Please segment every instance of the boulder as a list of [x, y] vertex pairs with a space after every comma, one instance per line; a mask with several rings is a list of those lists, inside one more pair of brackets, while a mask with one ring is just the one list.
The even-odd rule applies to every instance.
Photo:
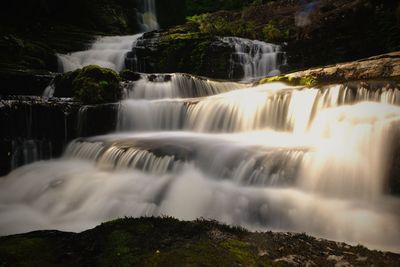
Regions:
[[62, 97], [73, 97], [77, 100], [85, 104], [97, 104], [115, 102], [120, 100], [122, 92], [119, 84], [120, 80], [119, 74], [112, 70], [93, 65], [89, 65], [81, 69], [76, 70], [72, 72], [68, 72], [55, 78], [55, 96]]

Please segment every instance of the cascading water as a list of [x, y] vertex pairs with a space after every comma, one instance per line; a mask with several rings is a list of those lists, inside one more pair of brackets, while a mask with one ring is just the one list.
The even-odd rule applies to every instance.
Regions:
[[[152, 85], [134, 95], [135, 86], [125, 96], [133, 98], [122, 101], [118, 113], [117, 133], [103, 136], [76, 140], [69, 145], [61, 159], [48, 162], [39, 162], [19, 168], [0, 181], [0, 234], [8, 234], [38, 229], [55, 229], [79, 231], [96, 225], [100, 222], [124, 216], [155, 216], [166, 214], [183, 219], [210, 218], [256, 230], [279, 230], [303, 232], [338, 240], [364, 244], [377, 248], [400, 251], [400, 197], [391, 194], [388, 186], [390, 179], [398, 179], [390, 173], [392, 153], [399, 147], [400, 123], [400, 92], [395, 86], [366, 90], [364, 85], [337, 85], [320, 88], [291, 87], [277, 83], [231, 91], [217, 90], [213, 96], [187, 95], [180, 93], [154, 94]], [[167, 88], [174, 78], [183, 79], [179, 74], [173, 74], [169, 78], [158, 81], [145, 75], [142, 82], [158, 82]], [[194, 92], [212, 88], [223, 88], [229, 84], [205, 87], [202, 80], [200, 85], [190, 81], [188, 91]]]
[[89, 50], [76, 52], [68, 54], [58, 54], [59, 68], [59, 72], [65, 72], [72, 71], [85, 66], [93, 64], [119, 71], [123, 69], [125, 64], [125, 56], [131, 49], [134, 43], [143, 34], [139, 34], [131, 36], [123, 36], [101, 37], [96, 40], [90, 48]]
[[131, 82], [126, 82], [123, 84], [124, 88], [125, 98], [134, 99], [150, 99], [173, 98], [183, 98], [209, 96], [237, 89], [248, 87], [250, 85], [232, 82], [219, 82], [199, 77], [194, 76], [187, 74], [175, 73], [173, 74], [142, 74], [139, 80]]
[[[190, 220], [201, 217], [214, 219], [230, 224], [244, 226], [253, 230], [277, 230], [303, 232], [337, 240], [363, 244], [376, 248], [400, 251], [400, 197], [392, 194], [388, 186], [397, 176], [391, 173], [393, 155], [400, 147], [400, 92], [395, 85], [367, 89], [362, 83], [356, 86], [336, 85], [319, 88], [292, 87], [277, 83], [252, 87], [238, 83], [213, 81], [184, 74], [141, 74], [138, 81], [124, 83], [125, 99], [115, 106], [116, 133], [103, 136], [77, 139], [69, 144], [61, 159], [38, 162], [17, 169], [0, 180], [0, 235], [43, 229], [81, 231], [97, 225], [101, 222], [125, 216], [153, 216], [168, 215]], [[239, 68], [244, 80], [279, 73], [279, 66], [285, 62], [279, 46], [239, 38], [230, 37], [220, 39], [233, 46], [236, 52], [232, 55], [232, 72]], [[59, 55], [62, 71], [69, 71], [90, 64], [96, 64], [118, 70], [124, 67], [125, 55], [140, 35], [100, 38], [89, 50], [65, 55]], [[157, 29], [154, 0], [144, 2], [141, 19], [144, 31]], [[81, 107], [78, 130], [83, 133], [87, 124], [89, 107]]]
[[280, 46], [260, 41], [234, 37], [224, 37], [219, 40], [233, 47], [236, 52], [232, 54], [231, 61], [231, 76], [234, 76], [237, 68], [239, 68], [242, 72], [242, 79], [246, 81], [261, 77], [278, 75], [280, 74], [279, 67], [285, 63], [285, 57], [281, 50]]
[[[75, 70], [91, 64], [119, 71], [125, 67], [125, 62], [126, 54], [131, 50], [138, 38], [142, 36], [142, 34], [135, 34], [137, 35], [125, 36], [115, 36], [99, 37], [88, 50], [70, 53], [68, 54], [57, 54], [59, 65], [59, 72], [66, 72]], [[156, 14], [155, 0], [140, 0], [138, 4], [142, 7], [140, 12], [136, 15], [139, 17], [139, 22], [142, 32], [145, 32], [158, 29], [159, 27]], [[48, 89], [50, 93], [50, 86]]]
[[143, 0], [145, 1], [140, 1], [140, 4], [142, 4], [142, 8], [140, 13], [136, 14], [139, 18], [139, 22], [141, 26], [142, 32], [146, 32], [159, 29], [159, 26], [156, 13], [156, 9], [155, 0]]

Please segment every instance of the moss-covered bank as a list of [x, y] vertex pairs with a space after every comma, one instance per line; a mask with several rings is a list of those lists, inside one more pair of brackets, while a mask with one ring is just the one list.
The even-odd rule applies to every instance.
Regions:
[[354, 247], [341, 243], [317, 239], [303, 234], [271, 233], [250, 233], [243, 229], [222, 225], [216, 222], [199, 220], [192, 222], [182, 222], [172, 218], [142, 218], [138, 219], [122, 219], [107, 223], [88, 231], [79, 234], [54, 231], [45, 231], [0, 238], [0, 266], [140, 266], [278, 266], [334, 266], [339, 263], [343, 266], [397, 266], [400, 261], [400, 255], [396, 254], [371, 251], [361, 246]]

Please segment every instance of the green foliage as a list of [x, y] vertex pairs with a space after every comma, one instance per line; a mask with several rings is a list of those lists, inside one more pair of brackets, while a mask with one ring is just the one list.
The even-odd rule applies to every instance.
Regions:
[[271, 21], [263, 27], [262, 31], [264, 39], [270, 42], [279, 42], [285, 39], [286, 38], [288, 38], [288, 32], [285, 33], [280, 30], [280, 29], [276, 27], [272, 21]]
[[224, 36], [240, 36], [250, 38], [256, 38], [256, 31], [254, 21], [233, 20], [228, 16], [221, 15], [215, 14], [203, 14], [192, 16], [187, 18], [188, 23], [193, 23], [197, 24], [200, 32], [204, 34]]
[[190, 15], [200, 14], [210, 12], [214, 12], [220, 10], [228, 10], [239, 9], [253, 2], [255, 0], [186, 0], [187, 13]]
[[256, 260], [255, 256], [250, 250], [249, 245], [241, 241], [237, 240], [228, 240], [226, 241], [225, 241], [220, 244], [223, 248], [227, 249], [230, 253], [236, 260], [236, 261], [244, 263], [247, 266], [251, 265], [254, 266], [256, 265]]

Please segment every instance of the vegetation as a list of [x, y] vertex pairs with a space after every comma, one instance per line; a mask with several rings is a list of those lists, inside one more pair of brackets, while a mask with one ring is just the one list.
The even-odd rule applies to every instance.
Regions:
[[283, 75], [285, 76], [276, 76], [265, 78], [259, 81], [260, 84], [262, 84], [274, 82], [281, 82], [294, 86], [306, 86], [310, 87], [314, 86], [319, 83], [318, 82], [317, 78], [313, 76], [306, 76], [296, 77], [288, 75]]
[[85, 104], [98, 104], [118, 101], [121, 97], [121, 90], [119, 85], [120, 77], [115, 71], [94, 65], [90, 65], [80, 69], [56, 77], [55, 81], [56, 95], [59, 96], [72, 96], [77, 100]]
[[[214, 221], [199, 220], [192, 222], [182, 222], [169, 217], [157, 218], [119, 219], [102, 225], [91, 230], [78, 234], [52, 231], [42, 232], [35, 232], [27, 234], [0, 238], [0, 266], [152, 266], [299, 266], [307, 262], [312, 265], [321, 266], [330, 266], [336, 264], [327, 257], [333, 255], [340, 257], [342, 261], [355, 266], [395, 266], [400, 259], [400, 255], [371, 251], [361, 246], [351, 247], [346, 245], [324, 240], [318, 240], [304, 234], [264, 233], [250, 233], [243, 229], [220, 224]], [[363, 258], [362, 262], [357, 260]]]
[[213, 12], [221, 10], [231, 10], [240, 9], [251, 4], [260, 4], [268, 1], [262, 0], [186, 0], [187, 14], [189, 15], [193, 15], [206, 13]]

